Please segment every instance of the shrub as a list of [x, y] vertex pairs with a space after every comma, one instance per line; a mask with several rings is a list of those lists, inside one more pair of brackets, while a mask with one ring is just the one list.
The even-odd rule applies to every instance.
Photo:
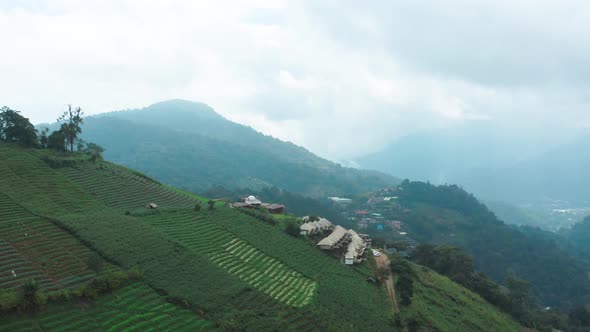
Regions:
[[8, 290], [0, 289], [0, 310], [7, 311], [18, 307], [23, 304], [23, 299], [22, 294], [14, 290]]
[[288, 222], [286, 226], [285, 232], [289, 235], [294, 237], [298, 237], [300, 235], [299, 231], [300, 233], [299, 227], [293, 222]]
[[138, 280], [142, 278], [143, 276], [143, 271], [137, 266], [133, 266], [127, 273], [129, 281], [130, 280]]

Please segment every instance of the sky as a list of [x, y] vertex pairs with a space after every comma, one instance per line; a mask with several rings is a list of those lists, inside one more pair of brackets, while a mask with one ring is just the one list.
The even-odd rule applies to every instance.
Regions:
[[19, 110], [35, 123], [53, 122], [68, 104], [81, 106], [87, 114], [147, 106], [158, 101], [177, 98], [205, 102], [227, 118], [279, 138], [295, 142], [329, 159], [346, 160], [378, 150], [405, 135], [459, 125], [482, 124], [505, 130], [539, 134], [552, 133], [556, 136], [590, 128], [590, 1], [515, 1], [451, 0], [443, 1], [255, 0], [212, 1], [150, 0], [0, 0], [0, 104]]

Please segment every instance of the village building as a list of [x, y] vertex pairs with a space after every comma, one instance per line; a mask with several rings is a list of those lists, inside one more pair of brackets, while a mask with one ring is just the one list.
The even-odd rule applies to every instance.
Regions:
[[352, 199], [348, 198], [334, 197], [327, 197], [335, 203], [340, 204], [348, 204], [352, 202]]
[[[309, 221], [300, 226], [300, 235], [312, 235], [326, 232], [333, 229], [334, 225], [328, 220], [324, 218], [320, 218], [319, 220], [310, 222]], [[305, 221], [309, 220], [309, 217], [303, 217], [302, 219]]]
[[249, 196], [244, 198], [243, 197], [243, 202], [251, 206], [255, 206], [256, 207], [261, 206], [262, 202], [252, 195]]
[[349, 233], [350, 240], [347, 251], [344, 257], [346, 265], [358, 264], [358, 263], [362, 262], [362, 258], [366, 247], [365, 241], [352, 229], [347, 231], [348, 235]]
[[343, 244], [347, 242], [350, 236], [346, 229], [338, 225], [336, 225], [331, 234], [326, 237], [316, 244], [321, 250], [331, 250], [340, 248]]
[[262, 203], [262, 206], [266, 208], [271, 214], [283, 214], [285, 209], [285, 206], [280, 204], [272, 203]]

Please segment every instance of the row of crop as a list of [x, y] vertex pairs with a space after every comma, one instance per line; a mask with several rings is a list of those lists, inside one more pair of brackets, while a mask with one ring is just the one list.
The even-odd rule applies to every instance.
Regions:
[[7, 315], [0, 317], [0, 326], [8, 330], [15, 331], [34, 329], [42, 331], [72, 331], [76, 330], [97, 331], [118, 331], [122, 330], [139, 331], [153, 330], [184, 331], [210, 331], [215, 330], [214, 324], [200, 318], [188, 310], [179, 308], [169, 303], [163, 298], [159, 296], [151, 289], [143, 284], [136, 283], [118, 290], [112, 294], [99, 298], [95, 303], [90, 305], [86, 304], [83, 309], [74, 303], [62, 305], [50, 305], [42, 314], [30, 315]]
[[79, 211], [80, 212], [97, 207], [96, 203], [88, 196], [61, 174], [50, 168], [38, 158], [26, 152], [22, 152], [11, 148], [0, 149], [0, 160], [4, 160], [0, 165], [0, 172], [3, 176], [0, 186], [0, 191], [30, 210], [54, 216], [61, 214]]
[[176, 193], [155, 182], [147, 180], [129, 171], [120, 169], [103, 163], [97, 164], [86, 163], [80, 165], [75, 168], [63, 168], [59, 170], [89, 193], [95, 196], [109, 206], [115, 208], [136, 208], [141, 207], [150, 202], [154, 202], [161, 206], [180, 207], [190, 207], [195, 204], [195, 200], [187, 196]]
[[158, 227], [171, 236], [185, 244], [193, 250], [211, 254], [212, 261], [258, 290], [276, 300], [292, 306], [300, 307], [310, 303], [317, 284], [284, 265], [279, 261], [236, 238], [232, 239], [233, 234], [221, 227], [217, 223], [208, 220], [211, 216], [203, 216], [203, 214], [190, 211], [171, 211], [160, 215], [151, 215], [143, 220]]
[[234, 239], [220, 246], [225, 250], [211, 256], [212, 261], [225, 269], [230, 273], [235, 275], [260, 291], [281, 302], [298, 307], [303, 306], [309, 303], [316, 287], [316, 283], [304, 277], [300, 274], [284, 265], [279, 261], [268, 256], [242, 241]]
[[0, 225], [0, 239], [4, 240], [4, 244], [0, 249], [0, 259], [2, 263], [0, 270], [0, 276], [5, 278], [0, 281], [2, 286], [6, 287], [18, 285], [19, 281], [32, 277], [37, 279], [51, 289], [55, 289], [63, 287], [72, 287], [87, 281], [93, 276], [93, 272], [88, 270], [86, 262], [92, 252], [76, 239], [69, 234], [48, 221], [31, 215], [28, 219], [23, 219], [10, 223], [4, 223]]
[[[238, 212], [233, 209], [223, 209], [219, 208], [208, 212], [217, 224], [266, 254], [276, 259], [318, 283], [316, 293], [311, 300], [311, 304], [305, 307], [323, 317], [333, 317], [332, 327], [354, 324], [367, 320], [372, 321], [367, 326], [377, 330], [390, 318], [388, 313], [381, 309], [387, 305], [387, 299], [379, 288], [364, 282], [367, 276], [364, 271], [346, 266], [317, 249], [313, 244], [303, 239], [299, 239], [288, 236], [277, 227], [272, 226]], [[336, 319], [333, 309], [333, 303], [338, 303], [341, 312], [347, 312], [347, 317]]]
[[222, 244], [228, 241], [232, 238], [232, 234], [221, 228], [214, 223], [207, 220], [206, 213], [192, 211], [187, 209], [178, 211], [165, 211], [165, 213], [148, 216], [142, 219], [148, 223], [156, 227], [168, 235], [184, 244], [195, 252], [202, 254], [206, 254], [220, 250]]

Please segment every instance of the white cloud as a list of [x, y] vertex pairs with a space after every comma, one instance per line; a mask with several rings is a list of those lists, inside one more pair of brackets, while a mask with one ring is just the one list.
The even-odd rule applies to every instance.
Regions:
[[0, 103], [20, 110], [36, 122], [53, 121], [67, 102], [80, 105], [90, 114], [118, 109], [140, 107], [165, 99], [183, 98], [207, 102], [225, 116], [286, 140], [291, 140], [327, 157], [346, 158], [376, 150], [394, 138], [426, 128], [434, 128], [475, 120], [542, 128], [550, 123], [554, 130], [588, 126], [590, 47], [585, 34], [590, 28], [590, 4], [584, 1], [552, 2], [546, 1], [448, 1], [439, 6], [426, 1], [371, 1], [360, 3], [353, 1], [174, 1], [106, 0], [100, 1], [40, 0], [36, 1], [4, 1], [0, 3]]

